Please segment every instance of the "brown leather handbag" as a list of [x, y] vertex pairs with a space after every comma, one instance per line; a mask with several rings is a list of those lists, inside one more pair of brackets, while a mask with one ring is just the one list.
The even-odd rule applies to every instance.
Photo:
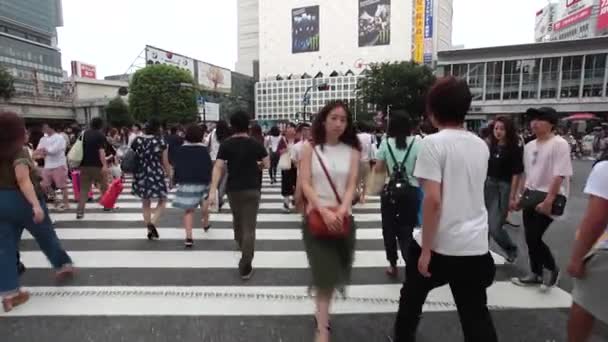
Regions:
[[[341, 239], [347, 237], [350, 233], [351, 224], [350, 220], [351, 218], [349, 214], [345, 215], [342, 220], [342, 230], [334, 231], [327, 227], [320, 212], [317, 208], [314, 208], [306, 214], [308, 227], [310, 232], [313, 237], [321, 239]], [[342, 200], [338, 193], [335, 185], [327, 169], [315, 147], [313, 145], [313, 150], [329, 182], [339, 205], [342, 205]], [[327, 209], [336, 212], [340, 207], [328, 207]]]

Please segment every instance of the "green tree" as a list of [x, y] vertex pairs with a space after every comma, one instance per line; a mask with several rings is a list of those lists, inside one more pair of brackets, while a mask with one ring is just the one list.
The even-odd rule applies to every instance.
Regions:
[[403, 109], [407, 111], [414, 117], [419, 117], [424, 114], [425, 108], [425, 96], [428, 90], [435, 81], [435, 77], [431, 69], [426, 66], [411, 62], [396, 62], [392, 63], [385, 63], [371, 64], [367, 77], [362, 79], [358, 85], [358, 92], [360, 97], [363, 101], [374, 105], [385, 113], [389, 105], [394, 109]]
[[151, 65], [139, 70], [134, 74], [129, 87], [129, 104], [130, 112], [135, 119], [142, 122], [152, 118], [156, 118], [164, 122], [174, 123], [195, 121], [198, 114], [197, 97], [197, 91], [194, 86], [193, 76], [187, 71], [173, 66], [159, 64]]
[[129, 126], [133, 123], [133, 119], [130, 114], [128, 105], [119, 95], [109, 102], [105, 109], [107, 120], [111, 126], [116, 127], [122, 127]]
[[11, 73], [0, 65], [0, 97], [8, 100], [14, 96], [15, 92], [14, 82], [14, 78]]

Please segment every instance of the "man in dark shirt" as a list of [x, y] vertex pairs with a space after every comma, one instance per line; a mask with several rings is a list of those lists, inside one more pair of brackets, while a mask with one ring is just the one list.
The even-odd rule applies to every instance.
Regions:
[[100, 118], [93, 118], [90, 124], [90, 129], [84, 132], [83, 139], [83, 158], [80, 167], [80, 196], [77, 211], [76, 219], [83, 219], [85, 206], [88, 199], [88, 194], [91, 188], [92, 184], [97, 184], [102, 194], [106, 192], [108, 185], [107, 179], [108, 171], [105, 148], [107, 144], [106, 136], [101, 132], [105, 122]]
[[267, 152], [263, 145], [248, 135], [249, 127], [249, 116], [244, 112], [235, 112], [230, 119], [230, 122], [234, 135], [221, 143], [214, 168], [209, 198], [211, 202], [215, 202], [218, 185], [226, 164], [228, 169], [227, 193], [233, 217], [233, 228], [235, 232], [235, 239], [242, 254], [239, 264], [239, 270], [242, 280], [249, 280], [254, 270], [251, 265], [254, 253], [255, 235], [255, 230], [257, 222], [257, 213], [261, 196], [261, 179], [258, 174], [261, 168], [269, 168], [270, 160]]
[[165, 137], [168, 147], [168, 154], [170, 165], [174, 166], [175, 157], [179, 147], [183, 145], [184, 140], [178, 133], [178, 127], [174, 126], [170, 128], [170, 134]]

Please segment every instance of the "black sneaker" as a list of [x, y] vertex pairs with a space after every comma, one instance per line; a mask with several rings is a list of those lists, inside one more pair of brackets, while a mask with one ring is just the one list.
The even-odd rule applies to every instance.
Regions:
[[554, 287], [558, 284], [559, 280], [561, 274], [559, 269], [552, 271], [545, 269], [543, 272], [541, 290], [549, 290], [549, 289]]
[[84, 214], [80, 213], [76, 214], [76, 219], [79, 220], [83, 219], [84, 218]]
[[253, 269], [251, 263], [240, 268], [239, 272], [242, 280], [248, 280], [252, 277], [253, 271]]
[[185, 248], [192, 248], [194, 243], [193, 239], [189, 238], [188, 237], [185, 241], [184, 246], [185, 244]]
[[518, 286], [527, 287], [540, 286], [544, 283], [542, 277], [535, 274], [530, 274], [523, 277], [512, 278], [511, 281], [514, 284]]

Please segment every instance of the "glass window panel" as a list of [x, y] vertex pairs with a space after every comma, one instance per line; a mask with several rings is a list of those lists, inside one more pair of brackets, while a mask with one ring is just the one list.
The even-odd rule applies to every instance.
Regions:
[[579, 97], [580, 83], [581, 79], [582, 63], [582, 56], [569, 56], [563, 58], [562, 67], [562, 80], [560, 96], [564, 98], [574, 98]]
[[538, 85], [540, 66], [540, 59], [533, 60], [524, 60], [522, 63], [523, 82], [522, 85], [522, 92], [521, 99], [532, 99], [537, 98], [538, 92]]
[[585, 61], [585, 71], [582, 97], [602, 97], [604, 75], [606, 71], [606, 54], [597, 54], [595, 55], [587, 55]]
[[541, 98], [555, 98], [557, 94], [557, 90], [559, 73], [558, 69], [560, 60], [559, 56], [554, 58], [546, 58], [542, 60]]
[[515, 61], [506, 61], [504, 71], [504, 78], [503, 99], [506, 100], [519, 99], [519, 88], [521, 68], [522, 60], [517, 60]]
[[484, 75], [485, 63], [476, 63], [469, 65], [469, 86], [471, 90], [473, 96], [473, 100], [483, 100], [483, 87]]
[[487, 70], [486, 93], [486, 100], [499, 100], [502, 80], [502, 71], [503, 61], [496, 61], [494, 62], [487, 62]]

